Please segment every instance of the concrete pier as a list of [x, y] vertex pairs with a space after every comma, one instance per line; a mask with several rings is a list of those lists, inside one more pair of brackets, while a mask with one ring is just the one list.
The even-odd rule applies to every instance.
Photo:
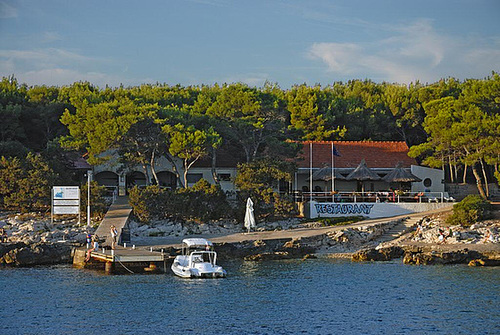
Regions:
[[167, 264], [172, 258], [167, 254], [160, 252], [142, 249], [136, 249], [120, 247], [114, 250], [107, 250], [101, 249], [98, 251], [92, 251], [90, 255], [90, 260], [85, 262], [87, 250], [83, 248], [74, 250], [73, 265], [79, 268], [103, 270], [106, 274], [125, 273], [142, 273], [167, 272]]

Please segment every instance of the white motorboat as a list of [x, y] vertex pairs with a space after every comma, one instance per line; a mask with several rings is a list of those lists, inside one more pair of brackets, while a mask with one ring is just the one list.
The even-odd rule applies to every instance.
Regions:
[[226, 271], [220, 266], [216, 264], [217, 258], [217, 254], [214, 250], [212, 242], [202, 238], [189, 238], [182, 241], [182, 255], [176, 256], [171, 267], [172, 271], [177, 275], [184, 278], [220, 278], [226, 276]]

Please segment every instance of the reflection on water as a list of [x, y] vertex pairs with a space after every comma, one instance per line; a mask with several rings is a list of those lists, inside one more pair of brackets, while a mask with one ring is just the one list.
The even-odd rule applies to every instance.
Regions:
[[0, 283], [3, 287], [0, 330], [0, 334], [83, 334], [105, 332], [109, 334], [134, 334], [141, 333], [174, 334], [185, 332], [196, 334], [208, 334], [213, 333], [236, 334], [422, 334], [435, 333], [458, 334], [500, 334], [499, 298], [500, 270], [496, 268], [469, 268], [465, 266], [406, 266], [397, 261], [382, 263], [353, 263], [343, 260], [320, 259], [304, 261], [298, 260], [259, 262], [245, 262], [233, 261], [222, 264], [228, 270], [228, 279], [189, 280], [176, 277], [171, 274], [106, 276], [96, 272], [78, 270], [65, 266], [22, 269], [1, 269]]

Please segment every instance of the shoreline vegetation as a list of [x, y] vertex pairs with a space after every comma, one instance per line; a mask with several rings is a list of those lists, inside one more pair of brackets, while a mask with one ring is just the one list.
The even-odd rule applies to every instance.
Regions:
[[[179, 240], [188, 235], [215, 237], [242, 233], [242, 225], [236, 221], [243, 217], [245, 200], [250, 196], [254, 202], [255, 216], [266, 232], [276, 230], [276, 245], [255, 235], [254, 242], [244, 242], [232, 247], [233, 252], [246, 249], [267, 255], [255, 259], [299, 257], [303, 254], [348, 253], [365, 248], [375, 248], [390, 238], [391, 230], [406, 232], [404, 223], [389, 219], [386, 224], [358, 224], [323, 228], [295, 219], [294, 203], [290, 193], [278, 193], [281, 182], [291, 182], [296, 168], [294, 162], [302, 141], [405, 141], [410, 149], [409, 155], [425, 166], [444, 169], [446, 184], [476, 184], [482, 199], [495, 198], [488, 185], [500, 180], [498, 148], [500, 74], [493, 72], [488, 78], [459, 81], [451, 77], [429, 84], [415, 83], [405, 85], [359, 80], [333, 83], [325, 87], [301, 85], [282, 90], [277, 83], [266, 83], [261, 89], [238, 83], [207, 86], [172, 86], [157, 83], [131, 87], [100, 88], [88, 82], [79, 82], [63, 87], [29, 86], [19, 83], [13, 75], [0, 80], [0, 108], [5, 116], [0, 134], [0, 209], [19, 212], [48, 211], [51, 202], [49, 190], [55, 185], [81, 185], [81, 212], [85, 214], [86, 187], [90, 187], [93, 214], [106, 212], [105, 188], [94, 182], [84, 186], [85, 173], [91, 166], [110, 162], [110, 152], [115, 152], [124, 169], [141, 173], [145, 176], [144, 188], [133, 187], [132, 181], [126, 186], [137, 221], [131, 237], [143, 239], [145, 244], [169, 237]], [[52, 226], [47, 218], [15, 214], [0, 219], [0, 228], [5, 227], [11, 244], [1, 244], [1, 263], [23, 265], [16, 255], [24, 253], [34, 256], [45, 254], [45, 248], [84, 243], [85, 227], [68, 220]], [[451, 244], [455, 233], [459, 234], [458, 246], [469, 249], [482, 243], [489, 245], [486, 233], [493, 235], [491, 245], [498, 246], [498, 224], [494, 223], [486, 230], [458, 222], [463, 219], [481, 223], [483, 219], [468, 216], [474, 209], [456, 218], [458, 224], [466, 230], [454, 229], [452, 224], [443, 221], [440, 245]], [[230, 156], [238, 164], [234, 184], [237, 190], [235, 203], [229, 203], [216, 172], [217, 163]], [[189, 169], [202, 162], [212, 168], [215, 185], [202, 179], [190, 188], [187, 181]], [[166, 158], [172, 166], [172, 173], [163, 186], [154, 168], [159, 157]], [[315, 233], [297, 238], [287, 233], [301, 230]], [[262, 224], [263, 220], [271, 220], [289, 216], [287, 221]], [[26, 245], [11, 249], [6, 247], [22, 242]], [[229, 242], [219, 247], [231, 249]], [[414, 242], [437, 244], [423, 240]], [[435, 228], [423, 227], [428, 232]]]
[[[243, 224], [235, 222], [220, 222], [213, 224], [186, 223], [182, 224], [169, 221], [154, 221], [148, 224], [132, 221], [131, 226], [132, 240], [145, 248], [164, 249], [172, 255], [179, 251], [177, 245], [186, 236], [202, 236], [210, 238], [215, 244], [221, 261], [232, 259], [242, 259], [248, 261], [262, 261], [284, 259], [307, 259], [320, 257], [345, 258], [354, 261], [387, 261], [400, 258], [404, 264], [428, 265], [437, 264], [468, 264], [472, 266], [500, 266], [500, 211], [493, 211], [493, 218], [476, 222], [468, 227], [446, 224], [449, 212], [434, 213], [414, 219], [403, 217], [361, 221], [344, 225], [329, 225], [324, 221], [307, 222], [303, 219], [293, 219], [259, 224], [257, 231], [247, 234], [243, 234]], [[72, 249], [85, 246], [85, 225], [77, 226], [73, 221], [64, 221], [51, 226], [49, 218], [33, 214], [16, 215], [3, 213], [0, 217], [0, 225], [8, 232], [10, 242], [0, 244], [0, 265], [18, 267], [72, 263]]]
[[[474, 184], [483, 198], [493, 198], [496, 191], [488, 185], [500, 181], [498, 136], [500, 104], [497, 99], [500, 94], [500, 74], [493, 72], [487, 78], [460, 81], [450, 77], [428, 85], [417, 82], [407, 85], [367, 80], [351, 80], [324, 86], [293, 85], [290, 89], [281, 89], [277, 83], [265, 83], [263, 87], [251, 87], [241, 83], [205, 85], [184, 87], [157, 83], [130, 87], [100, 88], [88, 82], [76, 82], [68, 86], [28, 86], [18, 82], [14, 76], [3, 77], [0, 83], [0, 109], [4, 116], [0, 134], [0, 209], [22, 211], [48, 210], [50, 203], [49, 188], [57, 185], [84, 185], [84, 173], [93, 166], [105, 164], [121, 164], [130, 174], [122, 187], [131, 189], [140, 174], [141, 185], [171, 188], [174, 192], [154, 190], [136, 191], [136, 205], [143, 207], [146, 220], [151, 211], [164, 208], [151, 200], [143, 203], [142, 198], [150, 196], [150, 200], [175, 196], [174, 206], [166, 208], [168, 215], [201, 216], [200, 220], [212, 219], [212, 215], [237, 218], [242, 206], [234, 211], [226, 210], [221, 206], [205, 211], [195, 206], [186, 209], [186, 200], [201, 199], [210, 207], [214, 198], [223, 198], [221, 184], [227, 176], [218, 176], [216, 169], [221, 166], [237, 167], [234, 183], [241, 205], [249, 195], [254, 199], [256, 215], [261, 217], [293, 215], [293, 199], [289, 192], [279, 193], [280, 183], [290, 183], [296, 170], [295, 161], [304, 141], [404, 141], [410, 149], [408, 154], [424, 166], [443, 169], [446, 184]], [[193, 189], [187, 179], [193, 168], [202, 164], [212, 169], [214, 184]], [[167, 176], [162, 176], [154, 169], [164, 158], [172, 168]]]

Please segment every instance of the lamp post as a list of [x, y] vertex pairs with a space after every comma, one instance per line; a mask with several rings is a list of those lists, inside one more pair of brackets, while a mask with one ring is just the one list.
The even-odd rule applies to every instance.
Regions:
[[88, 170], [87, 175], [88, 178], [87, 183], [87, 231], [89, 231], [91, 226], [91, 220], [90, 216], [91, 212], [90, 201], [90, 185], [92, 178], [92, 170]]

